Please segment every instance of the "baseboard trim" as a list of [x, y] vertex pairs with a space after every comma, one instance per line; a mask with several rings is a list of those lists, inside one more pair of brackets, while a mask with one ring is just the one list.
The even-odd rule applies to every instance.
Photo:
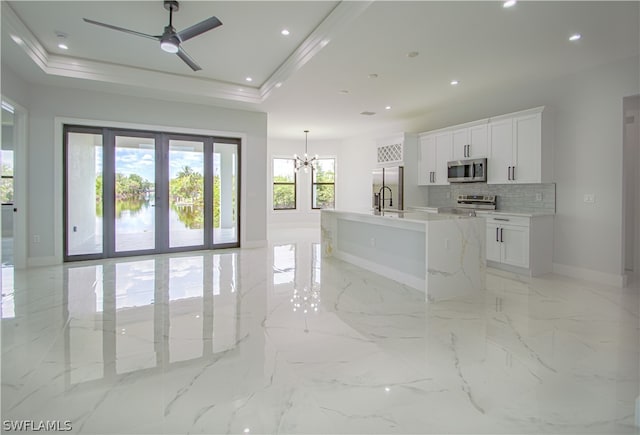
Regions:
[[557, 263], [553, 263], [553, 272], [557, 274], [567, 276], [573, 278], [580, 279], [606, 285], [623, 288], [627, 282], [627, 275], [621, 275], [611, 274], [573, 266], [565, 265]]
[[55, 256], [49, 256], [45, 257], [31, 257], [27, 259], [27, 267], [38, 267], [47, 266], [58, 265], [62, 263], [62, 259]]

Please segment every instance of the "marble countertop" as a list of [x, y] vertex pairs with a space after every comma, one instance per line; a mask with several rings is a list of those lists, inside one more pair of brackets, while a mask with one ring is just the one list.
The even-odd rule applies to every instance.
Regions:
[[[505, 215], [523, 217], [551, 216], [555, 216], [555, 213], [545, 211], [537, 212], [524, 212], [501, 210], [476, 210], [477, 216], [496, 215]], [[437, 213], [439, 207], [419, 206], [408, 207], [408, 209], [418, 212], [433, 213]]]
[[359, 210], [355, 211], [351, 210], [329, 210], [325, 209], [321, 212], [334, 213], [338, 213], [348, 215], [354, 215], [372, 218], [377, 218], [387, 220], [399, 220], [410, 222], [424, 223], [425, 222], [459, 219], [468, 219], [473, 218], [472, 216], [464, 215], [437, 213], [425, 211], [384, 211], [379, 214], [375, 214], [373, 211], [367, 210]]
[[523, 217], [528, 217], [549, 216], [554, 216], [556, 213], [546, 212], [515, 212], [499, 210], [492, 211], [488, 211], [477, 211], [477, 215], [505, 215]]

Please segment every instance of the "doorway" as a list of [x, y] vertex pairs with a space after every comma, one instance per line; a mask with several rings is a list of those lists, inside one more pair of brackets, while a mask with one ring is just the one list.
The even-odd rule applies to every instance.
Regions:
[[624, 208], [623, 212], [624, 218], [623, 246], [624, 272], [629, 278], [631, 284], [637, 286], [640, 282], [640, 96], [633, 96], [623, 98], [623, 129], [623, 198]]
[[65, 216], [65, 261], [162, 253], [201, 249], [239, 247], [239, 166], [240, 139], [142, 131], [65, 125], [64, 130]]

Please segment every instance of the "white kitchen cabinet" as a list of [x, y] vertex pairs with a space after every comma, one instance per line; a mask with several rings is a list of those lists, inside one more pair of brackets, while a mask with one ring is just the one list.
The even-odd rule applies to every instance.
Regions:
[[[488, 125], [488, 145], [489, 149], [487, 182], [491, 184], [532, 183], [549, 182], [553, 164], [549, 161], [550, 151], [543, 141], [542, 108], [538, 108], [494, 119]], [[544, 157], [546, 165], [543, 169], [543, 159]]]
[[513, 121], [514, 139], [514, 150], [512, 174], [512, 182], [521, 183], [540, 183], [542, 178], [541, 167], [542, 141], [542, 113], [535, 113], [527, 115], [514, 117]]
[[488, 126], [488, 131], [489, 153], [487, 164], [487, 182], [497, 184], [511, 183], [511, 168], [513, 160], [513, 118], [508, 118], [490, 122]]
[[486, 257], [489, 266], [500, 268], [520, 273], [524, 273], [534, 276], [552, 272], [553, 230], [553, 217], [548, 215], [527, 217], [502, 213], [494, 213], [486, 215], [477, 213], [486, 217]]
[[436, 168], [436, 158], [435, 135], [427, 135], [425, 136], [421, 136], [419, 140], [418, 167], [418, 185], [429, 185], [433, 184], [433, 179]]
[[509, 265], [529, 269], [529, 223], [527, 218], [521, 218], [517, 220], [507, 217], [494, 218], [487, 222], [487, 259]]
[[553, 182], [553, 148], [552, 144], [553, 134], [549, 109], [539, 107], [532, 109], [449, 127], [435, 131], [420, 133], [419, 174], [418, 181], [419, 185], [439, 185], [448, 184], [446, 162], [453, 160], [461, 160], [487, 157], [487, 184], [538, 183]]
[[418, 185], [444, 185], [449, 184], [447, 180], [447, 164], [452, 158], [452, 136], [451, 131], [442, 132], [420, 136], [420, 151], [418, 161]]
[[453, 130], [452, 134], [453, 150], [452, 160], [460, 160], [476, 158], [486, 158], [488, 155], [488, 147], [487, 126], [486, 122], [479, 125], [465, 127]]
[[436, 170], [433, 184], [438, 185], [446, 185], [451, 184], [447, 181], [448, 169], [447, 163], [452, 160], [452, 134], [449, 130], [435, 135], [436, 159]]

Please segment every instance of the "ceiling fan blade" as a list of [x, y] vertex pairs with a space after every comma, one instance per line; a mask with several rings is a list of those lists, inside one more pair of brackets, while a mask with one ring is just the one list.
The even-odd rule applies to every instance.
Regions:
[[152, 39], [157, 41], [161, 39], [161, 36], [150, 35], [143, 33], [112, 25], [104, 23], [99, 22], [85, 18], [82, 19], [88, 23], [104, 27], [115, 30], [120, 31], [134, 35]]
[[179, 51], [175, 54], [179, 57], [194, 71], [198, 71], [202, 69], [181, 47], [179, 47]]
[[177, 34], [181, 41], [186, 41], [190, 39], [203, 33], [213, 29], [223, 24], [217, 17], [213, 16], [209, 18], [192, 26], [177, 33]]

